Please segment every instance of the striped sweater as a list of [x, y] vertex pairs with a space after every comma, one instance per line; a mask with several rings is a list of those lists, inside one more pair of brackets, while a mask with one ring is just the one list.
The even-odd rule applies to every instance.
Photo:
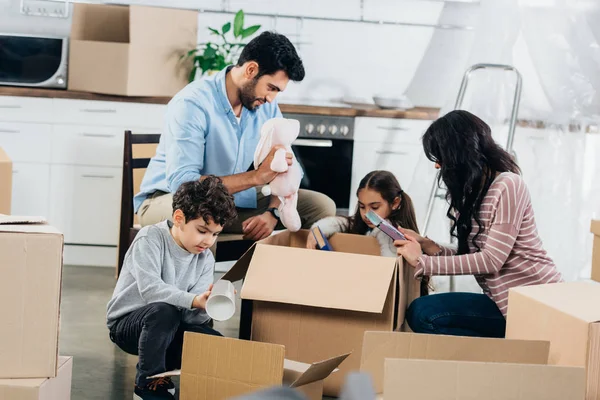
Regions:
[[474, 275], [484, 292], [496, 303], [502, 314], [506, 316], [508, 304], [508, 290], [512, 287], [560, 282], [562, 277], [543, 247], [537, 230], [529, 192], [522, 178], [516, 174], [507, 172], [498, 175], [490, 187], [481, 204], [479, 215], [484, 228], [477, 240], [480, 250], [478, 251], [471, 241], [479, 229], [477, 224], [473, 219], [473, 227], [469, 240], [469, 254], [456, 255], [456, 251], [442, 247], [442, 251], [435, 256], [422, 255], [419, 259], [415, 275]]

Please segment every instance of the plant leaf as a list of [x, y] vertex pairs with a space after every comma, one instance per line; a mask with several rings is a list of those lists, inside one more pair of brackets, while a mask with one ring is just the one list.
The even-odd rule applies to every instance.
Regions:
[[232, 23], [228, 22], [222, 26], [222, 33], [225, 34], [229, 32], [231, 28], [231, 24]]
[[242, 30], [241, 35], [242, 39], [244, 39], [252, 35], [261, 28], [261, 25], [254, 25], [252, 26], [251, 26]]
[[234, 35], [236, 38], [240, 36], [243, 29], [244, 19], [244, 14], [243, 10], [239, 10], [236, 14], [234, 20]]
[[203, 54], [205, 58], [214, 58], [214, 57], [217, 53], [216, 49], [211, 46], [207, 46]]
[[195, 79], [196, 74], [197, 70], [196, 66], [194, 65], [191, 70], [190, 73], [188, 80], [188, 82], [193, 82]]
[[210, 32], [211, 30], [212, 34], [219, 35], [220, 35], [219, 31], [213, 28], [209, 27], [208, 28]]

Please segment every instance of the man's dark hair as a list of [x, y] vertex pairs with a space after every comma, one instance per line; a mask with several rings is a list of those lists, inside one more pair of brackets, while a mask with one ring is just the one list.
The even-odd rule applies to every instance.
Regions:
[[244, 48], [238, 60], [237, 66], [242, 66], [245, 62], [254, 61], [259, 65], [259, 72], [256, 79], [264, 75], [271, 75], [281, 70], [285, 72], [291, 81], [301, 82], [305, 76], [305, 72], [303, 64], [293, 45], [288, 38], [283, 35], [273, 32], [267, 31], [262, 33], [247, 44]]
[[229, 193], [227, 189], [223, 184], [221, 179], [215, 176], [208, 176], [201, 181], [193, 181], [182, 184], [173, 196], [173, 210], [181, 210], [185, 217], [186, 223], [192, 220], [202, 218], [207, 223], [212, 219], [217, 225], [225, 226], [237, 217], [237, 213], [233, 197]]

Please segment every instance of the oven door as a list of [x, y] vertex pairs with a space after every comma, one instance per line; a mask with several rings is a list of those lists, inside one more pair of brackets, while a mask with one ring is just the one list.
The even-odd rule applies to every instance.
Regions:
[[308, 139], [300, 138], [295, 141], [292, 147], [297, 159], [304, 171], [304, 176], [301, 184], [301, 188], [323, 193], [333, 199], [336, 204], [338, 214], [348, 215], [350, 194], [353, 148], [353, 141], [341, 139]]

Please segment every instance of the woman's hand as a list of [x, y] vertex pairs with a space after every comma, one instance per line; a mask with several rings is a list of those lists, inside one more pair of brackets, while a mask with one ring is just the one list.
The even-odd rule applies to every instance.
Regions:
[[317, 242], [314, 236], [311, 231], [308, 236], [306, 246], [307, 249], [317, 249]]
[[405, 234], [407, 240], [396, 240], [394, 243], [397, 249], [398, 256], [402, 256], [412, 267], [416, 267], [418, 264], [418, 259], [423, 253], [421, 246], [415, 238]]
[[427, 239], [423, 237], [414, 231], [409, 229], [401, 228], [403, 227], [398, 227], [398, 229], [404, 236], [408, 238], [412, 238], [422, 245], [426, 240]]

